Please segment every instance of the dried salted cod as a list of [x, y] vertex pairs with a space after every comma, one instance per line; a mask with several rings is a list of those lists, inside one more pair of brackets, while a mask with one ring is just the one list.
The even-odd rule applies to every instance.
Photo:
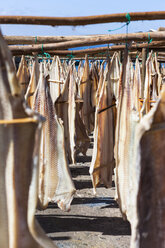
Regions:
[[59, 207], [65, 210], [69, 210], [71, 200], [75, 190], [69, 171], [68, 165], [66, 159], [64, 139], [64, 133], [62, 125], [55, 114], [55, 110], [52, 102], [47, 83], [46, 79], [41, 71], [38, 85], [35, 93], [34, 100], [34, 104], [33, 109], [41, 114], [46, 118], [46, 122], [44, 123], [41, 135], [40, 157], [40, 161], [39, 190], [39, 196], [40, 204], [42, 208], [46, 208], [49, 202], [57, 202]]
[[100, 73], [101, 65], [99, 60], [98, 60], [94, 62], [96, 63], [95, 64], [97, 68], [98, 72], [99, 73]]
[[28, 208], [28, 223], [29, 229], [32, 235], [37, 242], [37, 243], [41, 245], [38, 247], [49, 248], [56, 248], [55, 244], [53, 242], [45, 233], [34, 216], [35, 216], [38, 199], [39, 175], [39, 165], [38, 167], [39, 161], [39, 157], [40, 139], [41, 129], [39, 129], [38, 132], [35, 137], [35, 148], [33, 152], [33, 169], [32, 174], [29, 191]]
[[66, 79], [68, 72], [68, 68], [67, 61], [65, 59], [62, 63], [62, 66], [64, 75], [64, 79]]
[[83, 100], [83, 105], [81, 111], [81, 117], [86, 128], [88, 132], [89, 135], [93, 130], [94, 125], [93, 120], [93, 113], [94, 115], [93, 108], [91, 102], [91, 81], [89, 77], [89, 63], [87, 55], [86, 54], [85, 61], [83, 74], [79, 86], [80, 96]]
[[91, 86], [91, 104], [93, 108], [93, 120], [94, 118], [94, 111], [96, 107], [96, 94], [98, 86], [99, 81], [99, 77], [97, 68], [95, 64], [96, 63], [92, 63], [90, 72]]
[[116, 100], [118, 100], [118, 89], [119, 85], [120, 73], [120, 69], [119, 58], [117, 53], [114, 53], [114, 54], [111, 60], [111, 72], [110, 81], [112, 85], [113, 94]]
[[98, 87], [96, 93], [96, 107], [98, 104], [99, 98], [102, 87], [102, 86], [104, 79], [104, 71], [105, 61], [103, 61], [101, 65], [99, 76], [99, 80]]
[[[83, 74], [83, 70], [84, 66], [81, 60], [79, 63], [77, 74], [80, 81], [81, 79]], [[79, 93], [80, 95], [80, 92]]]
[[140, 101], [139, 101], [141, 89], [141, 79], [140, 66], [138, 58], [136, 58], [135, 67], [135, 72], [133, 86], [132, 91], [132, 95], [133, 103], [132, 108], [137, 111], [140, 111]]
[[28, 90], [27, 89], [29, 82], [30, 78], [30, 74], [29, 72], [27, 63], [25, 59], [25, 58], [24, 54], [21, 58], [21, 59], [17, 73], [17, 75], [18, 81], [21, 87], [23, 93], [26, 94], [24, 93]]
[[110, 107], [112, 104], [112, 91], [110, 83], [110, 77], [109, 68], [108, 63], [104, 74], [104, 79], [101, 90], [98, 104], [96, 110], [95, 120], [94, 141], [94, 148], [91, 165], [90, 168], [90, 172], [92, 179], [94, 189], [95, 191], [96, 186], [102, 183], [107, 187], [111, 187], [112, 181], [112, 173], [114, 165], [114, 140], [113, 117], [113, 111]]
[[[110, 75], [110, 82], [109, 82], [112, 88], [112, 92], [113, 98], [112, 104], [116, 104], [116, 103], [119, 99], [118, 100], [119, 96], [118, 97], [119, 90], [119, 86], [120, 72], [121, 68], [120, 67], [119, 55], [118, 53], [114, 53], [114, 54], [111, 60]], [[117, 111], [117, 110], [118, 109], [114, 107], [113, 109], [114, 121], [114, 131], [116, 128]]]
[[34, 98], [34, 93], [37, 87], [38, 82], [39, 78], [39, 64], [37, 58], [35, 58], [35, 59], [32, 66], [32, 71], [29, 85], [27, 89], [27, 91], [25, 95], [25, 98], [28, 103], [28, 104], [32, 109]]
[[[11, 55], [0, 33], [0, 86], [1, 90], [0, 99], [0, 117], [1, 121], [0, 126], [0, 135], [1, 139], [0, 146], [1, 161], [0, 172], [0, 190], [1, 194], [0, 209], [0, 247], [11, 248], [17, 248], [21, 247], [30, 248], [51, 248], [56, 247], [51, 240], [47, 244], [46, 246], [40, 244], [33, 236], [29, 227], [27, 218], [28, 212], [29, 188], [34, 168], [33, 163], [34, 161], [32, 157], [33, 156], [35, 143], [36, 131], [38, 132], [40, 117], [36, 114], [24, 107], [23, 100], [21, 96], [21, 89], [18, 83], [15, 73], [14, 64], [13, 66]], [[46, 237], [43, 232], [42, 240]], [[35, 194], [34, 194], [31, 199], [33, 201]], [[36, 163], [38, 158], [36, 157]]]
[[76, 155], [77, 154], [81, 152], [85, 154], [88, 148], [90, 143], [90, 139], [87, 135], [85, 127], [81, 119], [79, 112], [80, 107], [81, 103], [81, 99], [79, 98], [78, 93], [76, 81], [74, 71], [74, 67], [73, 70], [71, 65], [70, 67], [67, 78], [65, 83], [64, 88], [59, 98], [57, 99], [56, 104], [56, 108], [58, 116], [59, 117], [63, 120], [64, 127], [65, 139], [66, 149], [69, 161], [73, 163], [75, 163], [75, 159]]
[[53, 103], [55, 103], [55, 102], [59, 96], [61, 92], [63, 87], [63, 83], [64, 75], [61, 76], [61, 69], [62, 71], [61, 64], [59, 58], [54, 56], [51, 66], [51, 69], [49, 73], [50, 77], [49, 81], [50, 87], [50, 92], [52, 99]]
[[[157, 72], [156, 74], [153, 62], [152, 53], [150, 53], [148, 58], [146, 62], [146, 72], [145, 79], [144, 94], [144, 98], [143, 105], [141, 109], [141, 115], [143, 116], [149, 112], [151, 108], [151, 105], [150, 100], [152, 100], [151, 98], [156, 101], [158, 97], [157, 96], [158, 92], [157, 87], [157, 82], [156, 80], [157, 76]], [[154, 105], [153, 103], [152, 106]]]
[[156, 247], [165, 247], [165, 238], [164, 234], [165, 226], [165, 213], [163, 210], [165, 206], [165, 189], [164, 182], [165, 172], [164, 168], [165, 158], [164, 152], [165, 146], [165, 103], [165, 89], [164, 85], [163, 85], [160, 99], [151, 110], [148, 114], [143, 117], [140, 123], [137, 128], [136, 135], [136, 144], [135, 142], [136, 150], [136, 155], [134, 161], [134, 165], [136, 168], [137, 173], [135, 193], [136, 201], [136, 208], [134, 213], [135, 219], [132, 229], [131, 248]]
[[162, 85], [162, 76], [159, 68], [160, 66], [158, 61], [157, 60], [157, 56], [155, 52], [154, 62], [155, 64], [155, 68], [157, 75], [157, 92], [158, 90], [157, 95], [159, 96], [161, 91]]
[[127, 55], [127, 50], [126, 52], [123, 65], [119, 88], [119, 100], [117, 108], [117, 120], [115, 140], [115, 158], [116, 162], [115, 177], [116, 190], [117, 196], [116, 198], [119, 204], [121, 212], [122, 212], [124, 218], [126, 218], [127, 209], [128, 183], [129, 179], [128, 177], [129, 173], [128, 160], [128, 153], [130, 137], [130, 116], [132, 103], [131, 90], [131, 65], [129, 57]]
[[28, 69], [31, 77], [32, 72], [33, 62], [33, 58], [29, 58], [28, 61]]
[[158, 73], [155, 62], [156, 62], [155, 58], [153, 59], [152, 57], [151, 65], [152, 71], [151, 78], [152, 76], [151, 90], [150, 99], [153, 99], [151, 100], [156, 101], [158, 98]]
[[76, 95], [76, 83], [73, 72], [73, 67], [71, 67], [70, 70], [70, 77], [68, 98], [68, 114], [69, 132], [69, 138], [70, 142], [71, 154], [72, 162], [75, 163], [76, 149], [76, 138], [75, 127], [76, 109], [76, 101], [75, 103]]
[[69, 127], [68, 112], [68, 108], [69, 90], [70, 77], [70, 73], [69, 71], [65, 82], [64, 87], [60, 95], [55, 103], [56, 113], [57, 111], [57, 116], [62, 119], [64, 127], [64, 132], [65, 144], [65, 148], [69, 162], [73, 161], [72, 160], [71, 155], [70, 141], [69, 134]]
[[75, 121], [76, 135], [76, 154], [79, 154], [81, 151], [84, 156], [85, 156], [90, 144], [90, 139], [87, 134], [85, 126], [83, 123], [83, 122], [80, 116], [80, 107], [81, 103], [77, 102], [80, 100], [77, 98], [76, 107], [76, 117]]
[[136, 222], [134, 209], [136, 204], [135, 197], [136, 185], [137, 174], [136, 169], [133, 163], [134, 153], [135, 155], [136, 149], [135, 143], [136, 139], [135, 133], [137, 126], [139, 122], [139, 98], [141, 77], [140, 76], [140, 68], [138, 60], [136, 60], [135, 70], [135, 74], [134, 76], [132, 62], [131, 64], [129, 58], [125, 57], [120, 85], [119, 98], [119, 102], [117, 120], [116, 136], [115, 151], [116, 167], [115, 174], [115, 180], [117, 192], [117, 200], [124, 218], [129, 220], [133, 228]]
[[140, 120], [139, 110], [139, 106], [140, 102], [139, 103], [140, 87], [141, 83], [140, 66], [139, 62], [137, 57], [136, 61], [135, 66], [134, 78], [133, 76], [134, 81], [133, 84], [131, 82], [131, 86], [133, 85], [132, 91], [131, 102], [131, 109], [129, 117], [128, 130], [129, 135], [126, 137], [128, 145], [127, 154], [125, 153], [127, 159], [128, 173], [128, 180], [127, 184], [128, 189], [126, 198], [127, 200], [127, 208], [126, 212], [127, 218], [131, 224], [132, 228], [136, 222], [135, 217], [136, 200], [135, 197], [136, 193], [137, 175], [136, 167], [134, 165], [133, 160], [134, 162], [134, 157], [136, 153], [136, 148], [135, 144], [136, 140], [136, 129]]

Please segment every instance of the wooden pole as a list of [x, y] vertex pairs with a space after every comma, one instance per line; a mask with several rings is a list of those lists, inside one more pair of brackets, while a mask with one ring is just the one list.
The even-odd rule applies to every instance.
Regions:
[[[112, 55], [114, 51], [118, 51], [122, 52], [125, 48], [127, 46], [123, 45], [114, 45], [109, 47], [101, 47], [85, 49], [77, 50], [55, 50], [48, 52], [51, 53], [62, 55], [69, 55], [86, 54], [95, 54], [99, 53], [112, 52]], [[133, 51], [136, 50], [142, 50], [144, 48], [148, 47], [148, 43], [142, 43], [144, 44], [139, 44], [137, 47], [137, 44], [129, 46], [129, 50]], [[149, 50], [164, 51], [165, 51], [165, 46], [161, 47], [153, 46], [155, 45], [150, 45], [149, 48]], [[122, 55], [121, 56], [122, 58]]]
[[142, 48], [142, 76], [141, 81], [142, 79], [141, 90], [141, 97], [143, 100], [144, 96], [144, 89], [145, 81], [146, 67], [147, 53], [147, 49], [146, 48]]
[[71, 36], [5, 36], [5, 35], [3, 36], [6, 41], [8, 45], [13, 45], [20, 44], [18, 45], [31, 44], [40, 44], [51, 43], [55, 43], [67, 41], [74, 40], [80, 40], [90, 38], [108, 37], [108, 35], [105, 35], [100, 34], [96, 35], [91, 35], [77, 36], [79, 35]]
[[158, 31], [165, 31], [165, 27], [160, 27], [159, 26]]
[[[44, 52], [47, 52], [51, 54], [58, 55], [64, 55], [64, 56], [68, 55], [87, 54], [93, 54], [109, 52], [118, 51], [122, 51], [125, 49], [125, 45], [112, 45], [114, 46], [105, 47], [101, 47], [85, 49], [77, 50], [50, 50], [44, 49]], [[165, 42], [163, 47], [155, 44], [149, 44], [148, 46], [148, 43], [143, 43], [141, 44], [130, 44], [129, 46], [129, 50], [134, 51], [139, 50], [140, 52], [142, 48], [147, 48], [150, 50], [165, 52]], [[37, 53], [35, 52], [31, 49], [26, 50], [20, 49], [11, 49], [9, 45], [9, 47], [13, 55], [24, 55]]]
[[[105, 38], [109, 39], [110, 37], [113, 41], [113, 43], [121, 43], [123, 39], [123, 35], [125, 34], [119, 35], [109, 35], [97, 34], [99, 35], [95, 35], [77, 36], [4, 36], [4, 38], [8, 44], [9, 45], [15, 45], [20, 44], [18, 45], [31, 44], [38, 44], [55, 43], [68, 41], [72, 41], [81, 40], [94, 38], [97, 39], [101, 38], [101, 39]], [[136, 37], [134, 37], [134, 34], [128, 34], [134, 39], [136, 39]], [[121, 41], [120, 39], [121, 37]], [[160, 43], [159, 45], [161, 45]], [[152, 43], [153, 45], [153, 42]]]
[[90, 38], [81, 40], [69, 41], [57, 43], [35, 45], [15, 46], [10, 46], [10, 50], [13, 52], [21, 52], [25, 54], [29, 52], [38, 52], [49, 51], [57, 49], [65, 49], [69, 48], [86, 46], [104, 44], [115, 43], [120, 41], [124, 42], [137, 41], [141, 42], [144, 41], [148, 41], [149, 38], [156, 41], [165, 41], [165, 32], [153, 32], [149, 33], [139, 33], [129, 34], [109, 35], [109, 37], [103, 38]]
[[[66, 25], [74, 26], [81, 25], [96, 24], [100, 23], [121, 22], [127, 22], [127, 20], [126, 15], [129, 13], [118, 13], [116, 14], [97, 15], [93, 16], [71, 17], [51, 17], [31, 16], [0, 16], [0, 23], [3, 24], [23, 24], [42, 25], [49, 25], [53, 26]], [[131, 18], [131, 21], [146, 20], [160, 20], [165, 19], [165, 11], [154, 11], [152, 12], [130, 12], [129, 14]]]

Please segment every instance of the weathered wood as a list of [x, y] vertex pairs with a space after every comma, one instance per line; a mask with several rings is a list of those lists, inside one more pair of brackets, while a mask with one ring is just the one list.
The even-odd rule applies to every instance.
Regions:
[[[74, 26], [79, 25], [98, 24], [99, 23], [120, 22], [124, 22], [128, 21], [126, 17], [127, 13], [118, 13], [116, 14], [98, 15], [92, 16], [72, 17], [51, 17], [31, 16], [0, 16], [0, 23], [3, 24], [22, 24], [43, 25], [49, 25], [53, 26], [66, 25]], [[154, 11], [152, 12], [130, 12], [131, 21], [146, 20], [158, 20], [165, 19], [165, 11]]]
[[159, 26], [158, 31], [165, 31], [165, 27], [160, 27]]
[[[122, 43], [124, 33], [120, 38], [120, 35], [116, 35], [99, 34], [98, 35], [94, 35], [78, 36], [77, 35], [71, 36], [4, 36], [4, 38], [6, 41], [8, 45], [16, 45], [33, 44], [38, 44], [55, 43], [68, 41], [85, 40], [83, 39], [96, 38], [111, 38], [114, 44], [115, 43]], [[128, 35], [132, 35], [133, 37], [133, 33]], [[114, 38], [117, 40], [115, 42]], [[162, 29], [161, 31], [163, 31]], [[121, 38], [121, 40], [119, 39]], [[116, 36], [116, 39], [115, 37]], [[125, 38], [124, 39], [125, 41]], [[134, 38], [133, 39], [134, 41]]]
[[[125, 45], [112, 45], [114, 46], [105, 47], [101, 47], [85, 49], [77, 50], [50, 50], [44, 49], [45, 52], [49, 52], [50, 54], [59, 55], [69, 56], [70, 55], [78, 55], [82, 54], [82, 55], [87, 54], [110, 53], [111, 54], [115, 51], [122, 51], [125, 49]], [[149, 44], [148, 43], [140, 43], [142, 44], [134, 43], [130, 43], [129, 46], [129, 50], [140, 50], [140, 52], [142, 48], [147, 48], [150, 50], [152, 49], [156, 51], [165, 51], [165, 41], [161, 41], [159, 42], [153, 42]], [[33, 54], [33, 50], [25, 50], [19, 49], [20, 47], [23, 48], [20, 45], [18, 49], [11, 50], [13, 55], [20, 55]], [[18, 46], [14, 46], [15, 49]], [[11, 46], [8, 47], [11, 48]]]
[[80, 36], [76, 35], [72, 36], [8, 36], [4, 35], [4, 39], [5, 39], [8, 45], [13, 45], [20, 44], [18, 45], [31, 44], [39, 44], [52, 43], [68, 41], [73, 40], [79, 40], [87, 38], [96, 37], [108, 37], [108, 35], [99, 34], [97, 35], [88, 35]]
[[146, 66], [147, 53], [147, 49], [145, 48], [143, 48], [142, 51], [142, 76], [141, 80], [142, 78], [141, 91], [141, 96], [143, 99], [144, 95], [144, 88], [145, 80]]
[[57, 43], [35, 45], [15, 46], [10, 46], [10, 48], [12, 52], [16, 51], [25, 52], [41, 52], [45, 50], [49, 51], [61, 48], [64, 49], [68, 48], [86, 46], [93, 45], [106, 44], [120, 42], [129, 42], [136, 41], [140, 42], [149, 40], [149, 36], [153, 41], [165, 41], [165, 32], [160, 32], [140, 33], [125, 34], [109, 35], [108, 37], [100, 38], [101, 37], [95, 38], [90, 38], [81, 40], [69, 41]]

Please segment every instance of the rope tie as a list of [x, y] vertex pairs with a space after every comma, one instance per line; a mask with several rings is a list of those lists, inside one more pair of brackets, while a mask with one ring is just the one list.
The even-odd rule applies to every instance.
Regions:
[[43, 43], [41, 48], [42, 52], [43, 54], [44, 52], [43, 47]]
[[131, 18], [129, 13], [127, 13], [126, 16], [127, 21], [126, 24], [126, 48], [128, 51], [128, 45], [127, 41], [128, 37], [128, 25], [130, 24]]
[[125, 24], [124, 23], [121, 27], [114, 29], [109, 29], [108, 32], [110, 32], [122, 29], [124, 27], [130, 23], [131, 19], [130, 15], [128, 12], [126, 15], [126, 20], [127, 20]]
[[110, 58], [109, 45], [109, 44], [108, 42], [107, 49], [107, 59]]
[[42, 43], [41, 50], [42, 51], [40, 55], [39, 53], [37, 56], [42, 58], [43, 61], [43, 57], [46, 56], [46, 58], [51, 58], [50, 54], [45, 52], [44, 51], [43, 45]]
[[35, 45], [37, 42], [37, 36], [35, 36]]
[[148, 34], [148, 40], [147, 53], [147, 59], [149, 55], [149, 45], [152, 41], [150, 34], [149, 32]]
[[68, 59], [71, 59], [75, 57], [73, 54], [73, 51], [71, 51], [71, 54], [67, 54], [66, 56], [70, 58]]

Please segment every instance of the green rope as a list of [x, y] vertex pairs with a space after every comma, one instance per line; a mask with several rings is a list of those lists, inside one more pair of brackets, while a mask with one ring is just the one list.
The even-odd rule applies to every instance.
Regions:
[[127, 19], [126, 23], [121, 26], [121, 27], [115, 29], [111, 29], [107, 31], [110, 32], [122, 29], [124, 27], [130, 23], [131, 19], [130, 15], [128, 12], [126, 15], [126, 19]]
[[42, 43], [41, 51], [42, 49], [42, 54], [44, 54], [43, 45]]
[[122, 25], [121, 27], [113, 29], [109, 29], [108, 32], [110, 32], [114, 31], [119, 30], [126, 26], [126, 24]]
[[148, 43], [149, 45], [152, 41], [150, 34], [149, 32], [148, 34]]
[[50, 54], [45, 52], [44, 51], [44, 55], [47, 57], [45, 58], [51, 58]]
[[71, 59], [75, 57], [73, 54], [73, 50], [71, 53], [72, 54], [67, 54], [66, 56], [70, 58], [68, 59]]
[[43, 45], [42, 43], [41, 50], [42, 50], [41, 54], [38, 54], [37, 56], [42, 58], [43, 61], [43, 57], [46, 56], [46, 58], [51, 58], [50, 54], [45, 52], [44, 53]]
[[109, 42], [107, 45], [107, 49], [106, 54], [107, 58], [110, 58], [109, 46]]
[[126, 15], [127, 22], [130, 23], [131, 19], [130, 14], [128, 12]]
[[37, 36], [35, 36], [35, 45], [37, 42]]
[[147, 59], [149, 55], [149, 45], [152, 41], [150, 34], [149, 32], [148, 34], [148, 41], [147, 54]]

